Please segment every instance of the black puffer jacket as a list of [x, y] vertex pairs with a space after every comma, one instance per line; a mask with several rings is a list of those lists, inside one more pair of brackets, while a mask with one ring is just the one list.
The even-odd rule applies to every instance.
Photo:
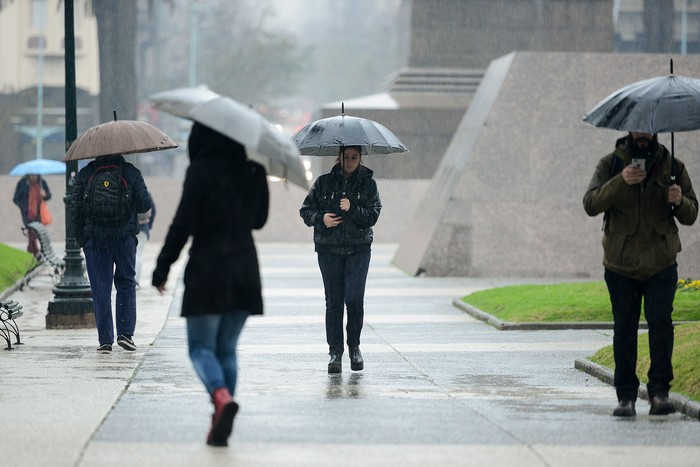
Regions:
[[[345, 182], [342, 176], [340, 165], [336, 164], [329, 173], [319, 176], [311, 188], [300, 209], [300, 214], [306, 225], [314, 227], [315, 251], [342, 254], [349, 254], [370, 250], [373, 239], [373, 227], [377, 221], [382, 207], [376, 183], [373, 177], [373, 170], [361, 165]], [[326, 228], [323, 222], [323, 215], [330, 212], [342, 215], [344, 221], [338, 227]], [[350, 201], [351, 207], [348, 212], [340, 212], [339, 204], [344, 192]]]

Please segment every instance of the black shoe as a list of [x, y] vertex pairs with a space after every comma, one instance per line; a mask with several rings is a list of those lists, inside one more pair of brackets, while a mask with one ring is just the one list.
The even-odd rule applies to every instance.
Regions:
[[330, 354], [330, 360], [328, 364], [328, 374], [335, 373], [342, 373], [342, 354]]
[[364, 367], [363, 358], [359, 348], [351, 348], [350, 351], [351, 370], [356, 371], [363, 370]]
[[135, 351], [136, 347], [131, 337], [129, 336], [123, 335], [119, 335], [117, 339], [117, 344], [123, 348], [128, 351]]
[[653, 396], [650, 401], [651, 407], [650, 405], [649, 415], [666, 415], [671, 414], [677, 412], [672, 402], [669, 401], [667, 397], [661, 396]]
[[108, 354], [111, 353], [112, 349], [112, 345], [110, 344], [101, 344], [97, 349], [97, 351], [104, 354]]
[[635, 403], [634, 401], [626, 400], [621, 400], [618, 405], [614, 410], [612, 414], [613, 416], [624, 417], [632, 417], [636, 416]]

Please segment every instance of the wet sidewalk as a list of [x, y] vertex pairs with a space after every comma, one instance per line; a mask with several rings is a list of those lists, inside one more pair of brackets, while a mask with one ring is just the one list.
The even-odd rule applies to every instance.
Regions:
[[[228, 448], [214, 448], [204, 445], [212, 407], [187, 358], [184, 322], [178, 315], [182, 286], [170, 281], [171, 291], [162, 297], [149, 286], [138, 291], [137, 353], [128, 353], [117, 347], [111, 355], [97, 355], [95, 330], [47, 331], [43, 323], [47, 302], [53, 298], [47, 277], [33, 279], [33, 289], [12, 295], [25, 306], [25, 315], [18, 320], [25, 344], [16, 350], [0, 353], [0, 418], [4, 427], [0, 466], [213, 466], [440, 465], [539, 466], [700, 465], [700, 423], [677, 413], [668, 417], [648, 417], [646, 401], [639, 401], [635, 420], [619, 420], [609, 416], [616, 400], [613, 388], [574, 368], [574, 359], [585, 358], [612, 341], [610, 330], [499, 331], [452, 306], [452, 299], [479, 289], [521, 282], [513, 280], [409, 277], [389, 264], [396, 245], [375, 245], [368, 279], [362, 346], [366, 370], [352, 373], [346, 351], [342, 375], [327, 375], [323, 289], [311, 244], [260, 244], [259, 251], [262, 270], [266, 315], [250, 318], [240, 340], [240, 373], [236, 397], [241, 407]], [[147, 245], [148, 262], [158, 253], [158, 245]]]

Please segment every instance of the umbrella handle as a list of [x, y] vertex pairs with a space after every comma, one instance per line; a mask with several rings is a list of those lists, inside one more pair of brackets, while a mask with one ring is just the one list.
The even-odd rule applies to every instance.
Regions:
[[[671, 132], [671, 174], [670, 176], [671, 184], [675, 184], [676, 178], [676, 173], [675, 169], [676, 165], [674, 159], [675, 146], [674, 141], [674, 132]], [[671, 203], [671, 212], [675, 211], [675, 206]], [[671, 58], [671, 73], [673, 73], [673, 63]]]

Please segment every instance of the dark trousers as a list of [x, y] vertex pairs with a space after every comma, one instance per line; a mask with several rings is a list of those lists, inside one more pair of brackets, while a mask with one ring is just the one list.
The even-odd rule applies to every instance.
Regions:
[[673, 376], [672, 365], [672, 356], [674, 340], [674, 332], [672, 319], [673, 303], [678, 280], [677, 265], [675, 264], [642, 282], [605, 269], [605, 278], [612, 306], [614, 321], [614, 332], [613, 345], [615, 365], [614, 382], [618, 399], [636, 401], [640, 382], [636, 374], [638, 330], [642, 301], [644, 301], [644, 313], [649, 329], [648, 335], [650, 352], [650, 365], [647, 388], [650, 399], [655, 396], [667, 396]]
[[343, 325], [344, 309], [347, 305], [347, 344], [349, 348], [359, 347], [361, 330], [363, 326], [365, 285], [370, 261], [371, 254], [370, 251], [346, 255], [318, 252], [318, 262], [324, 285], [326, 305], [326, 334], [330, 354], [343, 355]]
[[91, 287], [96, 323], [100, 345], [114, 343], [114, 332], [111, 302], [112, 283], [116, 287], [116, 329], [118, 335], [133, 336], [136, 323], [135, 265], [136, 245], [137, 240], [135, 234], [123, 237], [106, 239], [88, 239], [83, 249], [85, 255], [86, 267]]

